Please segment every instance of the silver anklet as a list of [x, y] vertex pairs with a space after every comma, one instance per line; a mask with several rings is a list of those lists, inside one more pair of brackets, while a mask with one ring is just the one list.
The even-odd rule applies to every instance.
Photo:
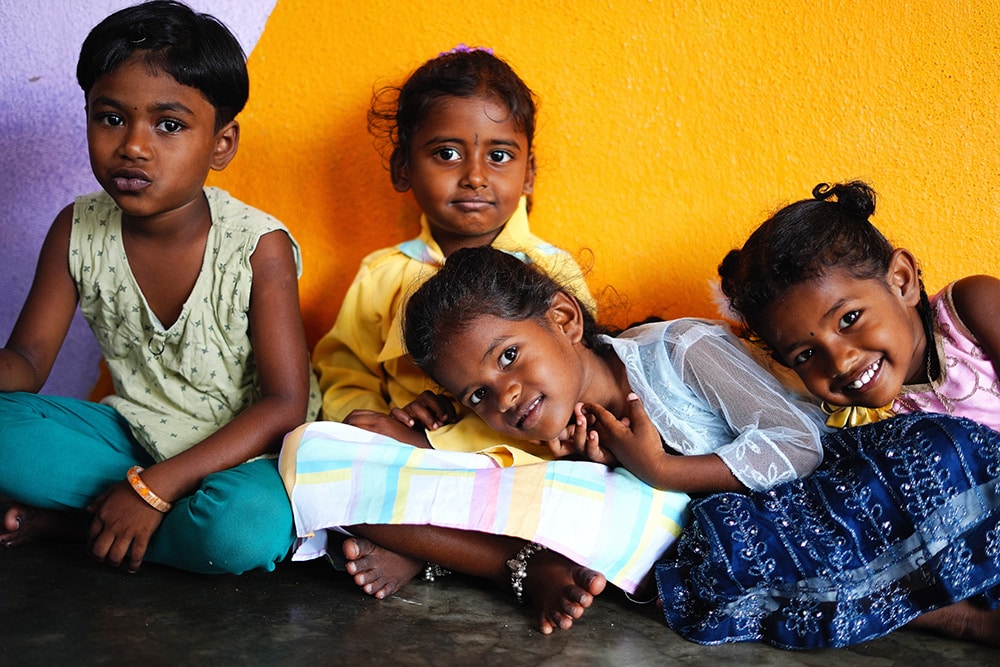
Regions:
[[434, 563], [427, 562], [423, 570], [423, 580], [426, 582], [433, 582], [438, 578], [442, 578], [452, 573], [450, 571]]
[[518, 602], [524, 604], [524, 592], [523, 594], [524, 580], [527, 575], [527, 562], [530, 557], [546, 548], [534, 542], [530, 542], [525, 544], [517, 554], [512, 559], [508, 560], [506, 564], [510, 572], [511, 581], [511, 585]]

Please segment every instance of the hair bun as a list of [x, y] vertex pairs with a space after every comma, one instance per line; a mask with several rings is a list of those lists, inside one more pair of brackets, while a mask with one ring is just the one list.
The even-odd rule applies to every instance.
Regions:
[[820, 183], [814, 187], [812, 193], [814, 198], [818, 200], [828, 200], [832, 197], [836, 197], [836, 202], [844, 212], [852, 217], [866, 221], [875, 211], [876, 193], [868, 184], [862, 181], [853, 181], [845, 183], [836, 184]]

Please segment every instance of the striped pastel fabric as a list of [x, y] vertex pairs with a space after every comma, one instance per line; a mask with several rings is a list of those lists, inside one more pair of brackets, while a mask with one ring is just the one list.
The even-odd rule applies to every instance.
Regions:
[[629, 592], [634, 592], [663, 552], [676, 540], [687, 517], [688, 495], [652, 489], [624, 469], [577, 461], [558, 461], [504, 468], [485, 455], [415, 448], [370, 432], [335, 422], [314, 422], [298, 428], [286, 437], [279, 466], [291, 500], [298, 538], [292, 560], [307, 560], [325, 555], [327, 530], [359, 524], [407, 524], [430, 525], [512, 536], [539, 543], [605, 575], [610, 582]]

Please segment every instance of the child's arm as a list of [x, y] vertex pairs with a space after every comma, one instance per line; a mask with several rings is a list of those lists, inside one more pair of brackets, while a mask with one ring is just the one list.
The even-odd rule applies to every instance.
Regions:
[[[278, 451], [283, 435], [305, 421], [308, 401], [309, 383], [308, 353], [299, 308], [295, 262], [289, 238], [284, 232], [276, 231], [262, 236], [251, 258], [253, 277], [249, 314], [251, 337], [260, 381], [261, 397], [229, 423], [194, 447], [146, 469], [142, 474], [143, 482], [163, 499], [172, 502], [193, 493], [208, 474], [230, 468], [261, 454]], [[117, 565], [123, 561], [130, 547], [128, 570], [135, 571], [142, 561], [149, 538], [159, 525], [163, 515], [147, 505], [125, 480], [112, 487], [91, 506], [96, 516], [91, 529], [92, 549], [96, 556]]]
[[353, 410], [368, 410], [388, 414], [390, 409], [384, 371], [378, 358], [384, 344], [393, 333], [392, 320], [395, 316], [393, 299], [388, 300], [378, 277], [374, 276], [366, 260], [346, 293], [334, 326], [317, 344], [313, 354], [313, 361], [319, 376], [319, 384], [323, 399], [322, 417], [327, 420], [344, 421]]
[[952, 288], [952, 295], [958, 315], [982, 347], [991, 360], [998, 375], [1000, 375], [1000, 279], [985, 275], [977, 275], [964, 278], [956, 282]]
[[0, 349], [0, 391], [39, 391], [47, 379], [69, 328], [79, 298], [76, 286], [69, 272], [68, 256], [73, 206], [68, 206], [59, 213], [48, 232], [40, 253], [35, 276], [27, 298], [5, 348]]
[[[597, 445], [610, 450], [621, 464], [645, 481], [660, 488], [690, 492], [707, 492], [748, 488], [760, 490], [810, 473], [822, 460], [819, 419], [809, 415], [790, 397], [777, 380], [758, 365], [735, 338], [719, 325], [698, 320], [677, 320], [664, 330], [665, 355], [685, 385], [729, 426], [729, 441], [716, 443], [713, 454], [677, 456], [663, 451], [658, 434], [638, 400], [629, 400], [628, 424], [619, 423], [606, 411], [588, 406], [599, 424]], [[671, 442], [667, 443], [679, 451], [685, 451], [685, 442]]]
[[770, 373], [753, 358], [738, 338], [721, 325], [707, 325], [696, 320], [680, 320], [670, 328], [670, 336], [685, 342], [680, 353], [674, 356], [676, 368], [684, 383], [724, 420], [733, 434], [732, 440], [717, 447], [715, 454], [722, 459], [741, 483], [750, 489], [763, 490], [781, 482], [803, 477], [811, 473], [822, 461], [821, 431], [823, 419], [816, 406], [799, 401]]
[[[665, 451], [658, 431], [646, 413], [637, 395], [631, 393], [628, 398], [628, 414], [621, 421], [600, 405], [588, 405], [583, 408], [585, 413], [594, 419], [590, 429], [586, 430], [586, 441], [583, 452], [592, 460], [609, 463], [614, 460], [644, 482], [656, 488], [695, 494], [729, 491], [743, 492], [747, 489], [735, 476], [723, 460], [714, 454], [692, 455], [676, 455]], [[600, 461], [608, 454], [602, 450], [608, 450], [614, 458], [608, 461]]]

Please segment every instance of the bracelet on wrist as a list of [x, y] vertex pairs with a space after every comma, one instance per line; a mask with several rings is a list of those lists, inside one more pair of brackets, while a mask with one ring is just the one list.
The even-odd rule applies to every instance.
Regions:
[[135, 491], [144, 501], [157, 510], [163, 513], [169, 512], [173, 504], [161, 498], [146, 485], [138, 474], [145, 469], [139, 466], [134, 466], [127, 471], [127, 480]]
[[527, 575], [527, 563], [529, 558], [539, 552], [546, 548], [534, 542], [530, 542], [525, 544], [517, 554], [512, 559], [508, 560], [506, 564], [510, 572], [511, 584], [513, 590], [516, 598], [519, 603], [524, 603], [524, 580]]

